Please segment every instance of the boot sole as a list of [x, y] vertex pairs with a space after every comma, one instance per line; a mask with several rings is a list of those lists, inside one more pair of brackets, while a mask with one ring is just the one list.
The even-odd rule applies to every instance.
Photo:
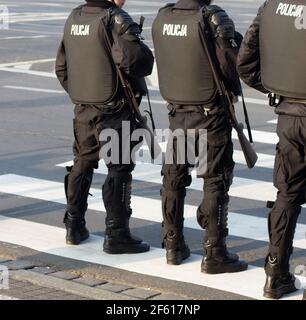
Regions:
[[219, 264], [215, 265], [205, 265], [205, 266], [201, 268], [201, 272], [208, 274], [213, 274], [232, 273], [241, 272], [247, 270], [248, 268], [248, 264], [242, 264], [235, 267], [233, 265], [229, 265], [227, 266], [223, 264]]
[[82, 237], [80, 241], [77, 242], [72, 240], [66, 239], [66, 244], [69, 245], [78, 245], [82, 242], [88, 239], [90, 235], [89, 234], [87, 235]]
[[150, 250], [150, 246], [145, 247], [141, 248], [128, 248], [127, 250], [126, 246], [119, 246], [115, 248], [103, 248], [103, 251], [108, 254], [131, 254], [144, 253], [149, 251]]
[[187, 252], [186, 254], [181, 257], [176, 257], [171, 259], [167, 257], [166, 260], [167, 258], [167, 264], [170, 265], [179, 265], [185, 260], [190, 257], [190, 252]]
[[298, 289], [293, 285], [295, 284], [291, 284], [287, 286], [285, 286], [281, 289], [273, 291], [268, 292], [264, 292], [264, 295], [263, 295], [265, 298], [278, 300], [279, 299], [284, 295], [292, 293], [297, 291]]

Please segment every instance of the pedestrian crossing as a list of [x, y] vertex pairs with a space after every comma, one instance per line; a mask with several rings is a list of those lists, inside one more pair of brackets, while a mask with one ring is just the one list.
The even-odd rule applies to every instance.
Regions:
[[[272, 182], [268, 182], [254, 179], [241, 178], [236, 176], [233, 181], [233, 184], [230, 189], [229, 196], [258, 201], [262, 201], [266, 202], [275, 200], [277, 191], [273, 186]], [[137, 163], [136, 167], [133, 173], [134, 179], [155, 184], [161, 184], [161, 178], [160, 174], [161, 170], [161, 166], [159, 165], [148, 163]], [[202, 179], [196, 179], [196, 172], [192, 170], [192, 177], [193, 177], [191, 186], [187, 188], [190, 189], [201, 191], [203, 190], [203, 183]], [[102, 161], [99, 169], [96, 170], [96, 173], [106, 175], [107, 173], [107, 169], [105, 165], [104, 166]], [[72, 161], [60, 164], [57, 166], [64, 167], [72, 165]]]
[[[63, 183], [11, 174], [0, 176], [0, 192], [10, 194], [18, 195], [23, 197], [64, 204], [66, 203]], [[268, 241], [267, 228], [267, 222], [266, 218], [259, 217], [230, 212], [229, 217], [229, 223], [230, 235], [250, 239], [261, 241]], [[145, 220], [149, 222], [162, 223], [161, 205], [160, 200], [137, 196], [132, 196], [133, 218]], [[92, 196], [88, 200], [88, 208], [100, 212], [106, 212], [101, 198], [101, 189], [91, 188], [90, 192]], [[185, 205], [185, 226], [192, 229], [200, 230], [196, 218], [197, 205]], [[305, 237], [306, 225], [298, 224], [296, 229], [295, 244], [296, 248], [306, 249], [306, 241]]]
[[[184, 264], [175, 269], [165, 264], [164, 251], [159, 248], [153, 248], [150, 252], [139, 255], [123, 255], [119, 257], [115, 257], [104, 254], [101, 249], [103, 237], [93, 236], [81, 246], [71, 247], [64, 245], [64, 229], [8, 217], [0, 216], [0, 241], [22, 245], [43, 252], [65, 257], [109, 266], [146, 275], [154, 276], [177, 281], [200, 285], [233, 293], [256, 299], [262, 299], [262, 287], [265, 279], [263, 267], [251, 266], [246, 272], [213, 276], [200, 273], [201, 256], [195, 254]], [[12, 174], [0, 175], [0, 192], [56, 203], [65, 204], [65, 199], [63, 183]], [[230, 235], [252, 240], [268, 242], [267, 227], [267, 222], [266, 218], [230, 212], [229, 217], [229, 223]], [[273, 184], [249, 179], [243, 179], [238, 177], [233, 186], [231, 195], [248, 198], [254, 200], [263, 201], [262, 195], [272, 196], [271, 189]], [[160, 200], [138, 196], [132, 196], [133, 219], [141, 219], [152, 223], [161, 223], [162, 219]], [[160, 184], [160, 167], [153, 164], [143, 163], [137, 165], [134, 178], [138, 180]], [[197, 208], [196, 204], [185, 206], [185, 227], [196, 230], [200, 230], [195, 217]], [[89, 199], [89, 208], [98, 212], [106, 212], [101, 199], [101, 190], [93, 188], [90, 191], [92, 195]], [[306, 241], [305, 237], [306, 225], [298, 223], [294, 243], [294, 248], [306, 249]], [[302, 293], [301, 290], [283, 299], [301, 299]], [[105, 166], [101, 162], [100, 169], [95, 172], [98, 174], [106, 174]], [[199, 190], [202, 183], [196, 182], [189, 188]], [[298, 277], [302, 288], [306, 284], [306, 278]], [[60, 168], [72, 163], [68, 162], [56, 165]], [[262, 183], [267, 183], [266, 189], [262, 190]], [[242, 194], [244, 188], [250, 191]], [[44, 234], [44, 240], [41, 239], [41, 234]], [[260, 189], [262, 194], [257, 193]]]
[[[200, 265], [202, 256], [193, 254], [186, 263], [176, 267], [165, 264], [164, 251], [158, 248], [152, 248], [149, 252], [136, 255], [116, 255], [116, 257], [103, 253], [102, 248], [103, 238], [98, 236], [91, 235], [90, 239], [79, 246], [66, 246], [62, 243], [65, 236], [64, 229], [28, 221], [0, 216], [0, 230], [1, 240], [10, 243], [18, 245], [26, 246], [37, 251], [72, 259], [118, 268], [124, 270], [171, 280], [183, 282], [189, 284], [193, 284], [221, 290], [241, 295], [255, 299], [262, 299], [262, 285], [265, 280], [265, 275], [262, 268], [251, 266], [244, 272], [231, 274], [207, 275], [200, 272]], [[282, 299], [286, 300], [301, 300], [304, 291], [300, 290]], [[298, 276], [299, 286], [306, 286], [306, 278]]]
[[[165, 252], [160, 248], [154, 246], [150, 252], [137, 255], [121, 255], [113, 256], [103, 253], [102, 248], [103, 237], [91, 235], [90, 239], [79, 246], [68, 246], [64, 244], [65, 230], [51, 225], [29, 221], [17, 217], [2, 216], [0, 211], [0, 241], [23, 246], [42, 252], [62, 257], [103, 265], [141, 274], [207, 287], [237, 294], [256, 299], [263, 299], [262, 292], [265, 276], [263, 268], [251, 265], [247, 271], [235, 274], [207, 275], [200, 272], [201, 255], [194, 254], [183, 264], [177, 267], [166, 265], [165, 260]], [[24, 198], [56, 203], [64, 205], [66, 201], [62, 182], [40, 179], [18, 174], [2, 174], [0, 178], [0, 193], [15, 195]], [[263, 215], [251, 215], [235, 212], [229, 212], [229, 227], [231, 236], [262, 242], [268, 245], [267, 220]], [[238, 171], [230, 192], [230, 196], [260, 203], [261, 208], [265, 206], [265, 201], [275, 199], [276, 192], [271, 181], [262, 181], [259, 176], [255, 179], [243, 178]], [[274, 162], [274, 146], [278, 140], [276, 133], [258, 130], [252, 131], [255, 143], [259, 158], [256, 167], [272, 173]], [[162, 220], [160, 199], [147, 197], [146, 195], [134, 195], [132, 199], [133, 213], [132, 219], [140, 219], [149, 224], [157, 224], [159, 228]], [[139, 162], [134, 172], [134, 179], [157, 186], [161, 184], [161, 165]], [[254, 15], [251, 11], [255, 13], [261, 2], [257, 0], [236, 0], [231, 2], [225, 1], [218, 1], [218, 5], [237, 11], [241, 11], [241, 17], [251, 20]], [[64, 20], [69, 12], [51, 14], [21, 13], [16, 12], [11, 15], [11, 23]], [[0, 71], [12, 72], [48, 78], [55, 78], [54, 72], [47, 72], [30, 70], [31, 64], [38, 61], [27, 61], [25, 62], [0, 65]], [[139, 0], [128, 0], [129, 5], [134, 6], [132, 16], [136, 17], [143, 13], [151, 18], [166, 1], [150, 1], [146, 3]], [[196, 213], [198, 202], [185, 205], [185, 227], [195, 231], [201, 230], [196, 220]], [[91, 188], [89, 200], [89, 209], [99, 213], [106, 212], [101, 198], [101, 189]], [[298, 223], [294, 243], [296, 249], [306, 250], [306, 240], [305, 236], [306, 224]], [[63, 94], [62, 90], [43, 89], [27, 87], [6, 86], [6, 89]], [[240, 150], [235, 150], [234, 155], [235, 162], [246, 169], [243, 154]], [[204, 182], [200, 179], [193, 179], [190, 190], [202, 191]], [[254, 104], [267, 105], [267, 100], [247, 97], [246, 102]], [[302, 289], [297, 292], [285, 297], [285, 300], [300, 300], [302, 296]], [[105, 165], [101, 160], [99, 169], [94, 172], [99, 175], [108, 174]], [[152, 86], [158, 84], [156, 69], [149, 81]], [[57, 170], [73, 163], [68, 158], [67, 162], [56, 164]], [[306, 278], [299, 276], [300, 286], [306, 286]], [[155, 104], [166, 104], [159, 97], [151, 102]], [[135, 6], [146, 7], [142, 12], [136, 11]], [[166, 143], [161, 143], [162, 149], [166, 150]], [[233, 131], [233, 139], [237, 141], [237, 135]], [[46, 59], [45, 62], [51, 62], [55, 59]], [[276, 120], [272, 120], [269, 124], [276, 124]], [[148, 151], [145, 145], [141, 150]], [[147, 27], [148, 33], [151, 28]]]
[[[258, 157], [257, 164], [256, 162], [256, 167], [264, 168], [269, 169], [273, 169], [275, 156], [269, 154], [257, 153]], [[235, 150], [234, 153], [233, 158], [236, 164], [244, 165], [246, 164], [243, 152], [239, 150]], [[166, 153], [167, 144], [164, 142], [160, 142], [159, 144], [161, 148], [162, 152]], [[57, 165], [63, 167], [70, 166], [74, 163], [71, 160], [70, 162], [64, 163]], [[141, 150], [145, 151], [149, 151], [149, 149], [147, 145], [143, 145], [145, 146], [142, 146]], [[150, 168], [152, 169], [154, 174], [160, 172], [160, 168], [156, 167], [156, 169]], [[148, 161], [149, 163], [149, 155], [143, 154], [143, 159]], [[101, 160], [100, 169], [104, 163]]]
[[[164, 251], [159, 248], [154, 248], [148, 253], [135, 256], [124, 255], [119, 257], [108, 256], [102, 252], [103, 237], [93, 236], [83, 245], [76, 248], [64, 245], [64, 229], [13, 218], [0, 216], [0, 241], [22, 245], [40, 251], [60, 256], [109, 266], [146, 275], [154, 276], [177, 281], [200, 285], [233, 293], [256, 299], [262, 299], [262, 289], [264, 281], [264, 271], [262, 267], [252, 266], [245, 272], [232, 275], [225, 275], [210, 276], [200, 273], [200, 264], [202, 256], [194, 254], [186, 263], [176, 268], [169, 266], [165, 264]], [[17, 195], [21, 197], [62, 204], [66, 202], [64, 192], [63, 183], [13, 174], [0, 175], [0, 193]], [[234, 212], [229, 213], [229, 223], [230, 235], [241, 238], [264, 242], [268, 245], [267, 218]], [[236, 198], [262, 202], [262, 208], [266, 200], [275, 200], [276, 192], [271, 182], [240, 177], [238, 172], [229, 194]], [[149, 223], [161, 224], [162, 218], [160, 200], [139, 196], [132, 196], [133, 219], [140, 219]], [[138, 163], [134, 173], [134, 179], [159, 186], [161, 182], [160, 173], [161, 169], [160, 165], [149, 163]], [[270, 147], [268, 151], [274, 150], [274, 145], [277, 141], [277, 135], [272, 132], [253, 130], [255, 144], [261, 144], [259, 151], [263, 150], [262, 146]], [[196, 220], [196, 213], [198, 202], [193, 204], [185, 206], [185, 227], [195, 230], [200, 230]], [[92, 188], [89, 192], [93, 195], [89, 199], [89, 209], [99, 212], [106, 212], [101, 199], [101, 189]], [[296, 249], [306, 250], [306, 241], [305, 237], [306, 225], [299, 223], [297, 226], [294, 244]], [[259, 152], [258, 167], [272, 171], [274, 160], [273, 154]], [[200, 179], [194, 179], [189, 189], [202, 191], [204, 182]], [[241, 150], [235, 150], [234, 158], [237, 163], [243, 166], [245, 162]], [[107, 169], [102, 161], [96, 174], [106, 175]], [[302, 299], [302, 290], [289, 296], [283, 299]], [[71, 165], [72, 160], [55, 165], [60, 168]], [[46, 235], [46, 241], [41, 242], [41, 234]], [[306, 278], [299, 277], [301, 283], [306, 284]], [[166, 151], [166, 143], [161, 143], [162, 149]], [[237, 137], [233, 133], [233, 138], [237, 141]], [[145, 145], [142, 149], [146, 151], [148, 149]]]
[[[47, 21], [55, 21], [66, 20], [71, 12], [49, 12], [45, 13], [27, 12], [22, 12], [20, 13], [14, 12], [9, 15], [10, 20], [10, 24], [18, 24], [26, 22]], [[131, 17], [138, 17], [142, 15], [147, 16], [155, 16], [157, 12], [158, 11], [145, 11], [141, 12], [137, 11], [133, 11], [129, 13]]]
[[[21, 245], [43, 252], [64, 257], [118, 268], [129, 271], [176, 281], [183, 281], [189, 284], [194, 284], [237, 294], [256, 299], [263, 299], [262, 292], [265, 276], [263, 267], [252, 266], [246, 271], [238, 274], [206, 275], [200, 272], [201, 255], [193, 254], [187, 262], [176, 268], [165, 264], [165, 254], [162, 249], [155, 247], [149, 252], [139, 255], [110, 256], [102, 252], [103, 237], [94, 235], [82, 245], [77, 247], [65, 246], [64, 241], [65, 230], [60, 228], [0, 215], [0, 241]], [[0, 193], [16, 195], [21, 197], [62, 204], [66, 203], [63, 183], [14, 174], [5, 174], [0, 176]], [[263, 242], [268, 246], [267, 221], [266, 217], [230, 212], [229, 217], [229, 228], [231, 236]], [[229, 192], [232, 197], [262, 202], [275, 199], [276, 192], [271, 182], [239, 177], [239, 171]], [[159, 225], [162, 221], [161, 204], [159, 199], [132, 195], [133, 219], [140, 219], [150, 224], [155, 223]], [[162, 166], [155, 164], [138, 162], [133, 175], [135, 180], [160, 185], [161, 181], [160, 172]], [[201, 230], [196, 220], [196, 212], [198, 203], [185, 204], [185, 227], [195, 230]], [[97, 212], [106, 212], [101, 198], [101, 189], [91, 188], [88, 208]], [[306, 240], [305, 235], [306, 225], [298, 222], [295, 235], [294, 248], [306, 250]], [[274, 155], [259, 153], [259, 166], [272, 172]], [[255, 130], [254, 138], [255, 142], [262, 142], [265, 135], [270, 137], [266, 143], [277, 142], [272, 139], [273, 133]], [[202, 191], [204, 182], [200, 179], [194, 179], [189, 189]], [[107, 175], [106, 165], [101, 161], [98, 169], [94, 172], [99, 175]], [[287, 300], [302, 299], [302, 290], [283, 298]], [[242, 152], [235, 149], [235, 160], [243, 165]], [[298, 276], [299, 285], [302, 289], [306, 284], [306, 277]], [[59, 169], [71, 165], [72, 161], [56, 164]], [[164, 152], [166, 148], [166, 142], [160, 143]], [[147, 150], [147, 146], [143, 146], [142, 150]], [[44, 233], [44, 240], [40, 237]]]

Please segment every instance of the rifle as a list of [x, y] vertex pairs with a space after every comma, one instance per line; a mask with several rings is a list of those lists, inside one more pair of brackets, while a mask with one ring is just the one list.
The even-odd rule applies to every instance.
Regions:
[[[124, 73], [117, 64], [113, 61], [120, 81], [124, 92], [127, 103], [134, 117], [140, 128], [144, 129], [144, 137], [147, 144], [149, 148], [150, 154], [152, 159], [156, 159], [162, 151], [159, 145], [155, 135], [152, 131], [147, 124], [147, 117], [141, 115], [139, 108], [136, 98], [131, 85]], [[111, 47], [112, 49], [111, 41], [109, 36], [107, 28], [102, 18], [102, 24], [105, 30], [105, 34], [107, 46], [111, 57], [112, 57], [112, 52]], [[155, 127], [151, 105], [149, 100], [150, 111], [146, 110], [152, 122], [152, 128], [155, 133]], [[142, 29], [143, 22], [145, 17], [141, 17], [140, 28]]]
[[[239, 142], [241, 146], [248, 168], [253, 168], [257, 161], [258, 157], [250, 141], [252, 142], [252, 138], [249, 129], [250, 140], [249, 142], [243, 131], [244, 127], [243, 123], [239, 123], [236, 117], [234, 106], [231, 96], [229, 92], [226, 88], [225, 84], [221, 76], [221, 72], [218, 67], [216, 54], [214, 49], [211, 47], [212, 39], [210, 31], [206, 26], [205, 19], [203, 19], [203, 27], [199, 21], [200, 36], [202, 41], [203, 46], [209, 61], [213, 75], [222, 104], [226, 111], [232, 126], [236, 131], [238, 135]], [[248, 119], [246, 116], [247, 123], [248, 125]]]

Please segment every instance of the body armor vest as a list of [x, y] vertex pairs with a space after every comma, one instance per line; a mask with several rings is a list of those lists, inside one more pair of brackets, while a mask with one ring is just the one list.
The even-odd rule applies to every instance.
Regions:
[[306, 49], [306, 30], [303, 25], [303, 11], [306, 1], [298, 0], [286, 0], [286, 2], [276, 1], [268, 1], [261, 16], [260, 25], [260, 50], [261, 68], [262, 84], [268, 90], [281, 96], [306, 99], [306, 61], [305, 57]]
[[182, 104], [187, 105], [200, 104], [204, 104], [211, 101], [215, 97], [216, 89], [210, 65], [202, 44], [200, 36], [200, 27], [199, 22], [203, 21], [203, 17], [200, 10], [179, 10], [174, 8], [173, 5], [168, 5], [160, 10], [153, 24], [152, 33], [155, 51], [160, 89], [162, 97], [167, 101], [174, 104]]
[[105, 30], [102, 24], [101, 20], [106, 17], [107, 11], [101, 8], [101, 11], [97, 13], [97, 8], [81, 7], [74, 10], [69, 17], [66, 23], [64, 33], [64, 43], [66, 54], [68, 78], [68, 92], [72, 101], [77, 104], [105, 104], [113, 100], [117, 90], [117, 74], [105, 40]]

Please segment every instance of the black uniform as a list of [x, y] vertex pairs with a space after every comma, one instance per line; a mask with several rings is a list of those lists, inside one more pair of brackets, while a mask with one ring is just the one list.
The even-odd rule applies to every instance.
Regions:
[[267, 282], [263, 293], [269, 298], [279, 298], [282, 294], [294, 291], [294, 278], [289, 272], [289, 260], [292, 253], [294, 233], [298, 217], [301, 211], [301, 205], [305, 203], [306, 187], [306, 160], [305, 156], [306, 144], [306, 71], [305, 54], [306, 33], [305, 29], [299, 30], [295, 24], [300, 17], [301, 10], [306, 1], [278, 1], [266, 1], [259, 11], [257, 16], [248, 30], [242, 43], [237, 62], [239, 74], [246, 84], [264, 93], [272, 92], [278, 95], [280, 102], [276, 107], [275, 111], [278, 116], [277, 133], [279, 137], [279, 142], [276, 147], [276, 156], [274, 170], [274, 185], [278, 190], [277, 199], [272, 210], [269, 215], [268, 227], [270, 240], [270, 244], [265, 266], [267, 275]]
[[[99, 154], [102, 144], [99, 138], [101, 131], [109, 128], [117, 130], [120, 138], [119, 145], [130, 143], [129, 137], [123, 141], [121, 135], [122, 121], [130, 121], [131, 134], [137, 127], [125, 100], [105, 38], [105, 29], [102, 23], [102, 19], [107, 28], [112, 41], [112, 54], [115, 61], [125, 72], [130, 79], [139, 101], [146, 91], [145, 83], [143, 77], [149, 75], [152, 71], [154, 59], [150, 50], [140, 39], [140, 28], [127, 13], [108, 1], [96, 0], [74, 9], [66, 22], [63, 40], [59, 49], [56, 62], [56, 73], [59, 80], [75, 104], [74, 132], [75, 140], [73, 149], [75, 158], [73, 167], [67, 168], [69, 172], [65, 179], [65, 187], [67, 199], [67, 208], [65, 218], [67, 229], [67, 242], [76, 244], [88, 237], [84, 217], [87, 207], [87, 200], [92, 179], [94, 168], [98, 168]], [[133, 162], [124, 165], [122, 153], [118, 163], [107, 163], [108, 175], [103, 186], [103, 199], [107, 213], [104, 251], [111, 253], [117, 253], [146, 251], [149, 247], [139, 239], [131, 237], [129, 229], [129, 221], [132, 211], [130, 207], [132, 172], [135, 166]], [[131, 145], [131, 151], [135, 145], [134, 141]]]
[[[232, 182], [234, 165], [233, 156], [233, 144], [231, 138], [231, 125], [219, 100], [211, 69], [199, 35], [198, 22], [203, 21], [203, 14], [199, 9], [211, 1], [193, 0], [189, 1], [181, 0], [174, 5], [168, 5], [160, 10], [152, 28], [161, 94], [168, 101], [170, 130], [183, 129], [187, 136], [187, 129], [195, 129], [197, 143], [199, 139], [199, 129], [207, 129], [208, 138], [207, 171], [198, 176], [204, 179], [204, 195], [203, 200], [197, 211], [197, 216], [200, 226], [206, 230], [204, 245], [206, 257], [202, 265], [202, 271], [210, 273], [233, 272], [247, 269], [247, 264], [239, 261], [237, 255], [231, 255], [227, 252], [225, 239], [228, 234], [227, 221], [229, 199], [228, 192]], [[183, 164], [179, 164], [175, 156], [174, 164], [165, 164], [162, 169], [163, 185], [161, 192], [162, 197], [163, 227], [164, 234], [163, 243], [167, 250], [167, 263], [172, 264], [179, 264], [188, 257], [190, 253], [183, 236], [184, 201], [187, 187], [191, 184], [191, 176], [189, 170], [194, 164], [187, 161]], [[238, 75], [236, 71], [236, 59], [239, 48], [235, 42], [235, 29], [233, 21], [229, 18], [225, 11], [218, 6], [210, 5], [207, 9], [208, 15], [205, 19], [209, 22], [215, 41], [216, 51], [225, 82], [235, 97], [241, 93], [241, 89]], [[176, 143], [174, 139], [174, 157], [176, 154]]]

